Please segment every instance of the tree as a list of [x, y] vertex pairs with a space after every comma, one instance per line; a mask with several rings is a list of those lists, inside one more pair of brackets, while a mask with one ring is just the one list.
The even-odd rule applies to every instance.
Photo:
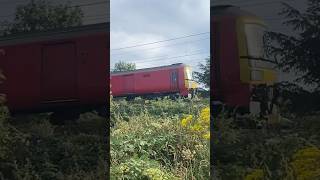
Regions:
[[210, 58], [206, 58], [206, 62], [205, 64], [199, 63], [199, 65], [198, 65], [201, 71], [202, 72], [194, 72], [194, 74], [193, 74], [196, 81], [203, 84], [208, 88], [210, 87]]
[[129, 63], [121, 61], [117, 62], [119, 63], [115, 63], [114, 70], [113, 68], [112, 72], [118, 72], [131, 71], [136, 70], [136, 66], [135, 63]]
[[31, 2], [25, 5], [18, 6], [16, 10], [15, 17], [13, 22], [8, 22], [6, 21], [1, 24], [4, 26], [3, 35], [22, 33], [27, 32], [44, 31], [52, 29], [63, 28], [73, 26], [78, 26], [82, 24], [82, 20], [83, 14], [82, 10], [78, 7], [73, 7], [68, 4], [52, 5], [49, 1], [43, 0], [31, 0]]
[[308, 0], [308, 7], [304, 13], [283, 2], [283, 9], [279, 14], [283, 16], [287, 19], [283, 24], [292, 28], [297, 34], [296, 36], [290, 36], [282, 33], [270, 32], [266, 34], [266, 50], [268, 57], [276, 57], [280, 69], [286, 72], [293, 71], [300, 76], [296, 80], [309, 85], [315, 85], [319, 90], [320, 86], [320, 48], [318, 47], [320, 43], [320, 5], [319, 0]]

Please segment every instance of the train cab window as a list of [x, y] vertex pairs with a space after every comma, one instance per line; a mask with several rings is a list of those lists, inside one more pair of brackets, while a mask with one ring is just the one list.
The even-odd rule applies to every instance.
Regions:
[[253, 57], [257, 57], [258, 58], [263, 56], [263, 37], [265, 30], [266, 29], [262, 26], [257, 24], [246, 24], [245, 29], [245, 31], [247, 39], [248, 55]]
[[192, 73], [190, 68], [188, 67], [186, 67], [185, 70], [186, 75], [186, 79], [191, 80], [192, 80]]
[[263, 68], [267, 68], [269, 69], [273, 68], [274, 64], [268, 61], [263, 60], [265, 59], [264, 46], [263, 39], [266, 29], [264, 26], [257, 24], [246, 24], [245, 27], [245, 31], [247, 43], [248, 52], [248, 56], [250, 60], [250, 64], [252, 67]]

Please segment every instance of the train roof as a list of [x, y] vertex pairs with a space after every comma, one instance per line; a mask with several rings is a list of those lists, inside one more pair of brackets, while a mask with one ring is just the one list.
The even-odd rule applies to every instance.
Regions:
[[226, 15], [233, 16], [252, 16], [257, 17], [257, 16], [247, 11], [242, 10], [241, 8], [236, 6], [230, 5], [217, 5], [215, 6], [211, 6], [210, 12], [211, 14], [216, 16], [218, 15], [222, 16]]
[[178, 63], [176, 64], [175, 64], [163, 66], [154, 67], [148, 68], [139, 69], [131, 71], [119, 72], [111, 72], [111, 75], [122, 75], [129, 74], [137, 72], [146, 72], [156, 70], [165, 69], [179, 67], [184, 67], [189, 65], [187, 65], [182, 63]]
[[45, 31], [34, 32], [17, 34], [5, 36], [0, 37], [0, 46], [4, 46], [11, 45], [28, 43], [42, 41], [47, 41], [61, 39], [68, 38], [72, 38], [83, 35], [95, 33], [109, 32], [109, 23], [99, 23], [97, 24], [84, 25], [80, 26], [72, 27], [56, 29]]

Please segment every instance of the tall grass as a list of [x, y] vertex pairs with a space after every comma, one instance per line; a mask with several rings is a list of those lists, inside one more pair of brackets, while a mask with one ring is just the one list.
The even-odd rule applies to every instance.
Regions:
[[107, 127], [101, 124], [106, 124], [106, 120], [91, 113], [84, 114], [78, 121], [62, 126], [57, 126], [50, 124], [49, 119], [47, 114], [32, 115], [13, 118], [8, 115], [6, 108], [0, 108], [0, 179], [34, 180], [53, 179], [102, 179], [106, 179], [106, 154], [108, 153], [105, 148], [106, 144], [103, 137]]
[[111, 131], [111, 154], [112, 160], [111, 173], [113, 179], [142, 179], [146, 178], [157, 179], [209, 179], [209, 140], [204, 139], [191, 132], [187, 131], [181, 124], [181, 120], [188, 115], [198, 115], [202, 109], [208, 105], [208, 100], [197, 101], [180, 99], [176, 101], [167, 99], [161, 100], [153, 100], [149, 101], [138, 99], [138, 100], [129, 102], [125, 101], [114, 101], [112, 110], [114, 126]]

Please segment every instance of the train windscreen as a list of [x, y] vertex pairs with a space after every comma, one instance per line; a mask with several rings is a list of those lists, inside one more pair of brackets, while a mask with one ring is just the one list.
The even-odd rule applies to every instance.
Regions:
[[186, 79], [191, 80], [192, 80], [192, 73], [190, 67], [186, 67], [185, 69], [186, 73]]
[[274, 64], [269, 60], [265, 60], [264, 46], [263, 39], [266, 29], [264, 26], [257, 24], [246, 24], [245, 27], [245, 31], [247, 42], [248, 52], [248, 56], [250, 60], [250, 65], [254, 68], [265, 68], [270, 69], [274, 68]]

